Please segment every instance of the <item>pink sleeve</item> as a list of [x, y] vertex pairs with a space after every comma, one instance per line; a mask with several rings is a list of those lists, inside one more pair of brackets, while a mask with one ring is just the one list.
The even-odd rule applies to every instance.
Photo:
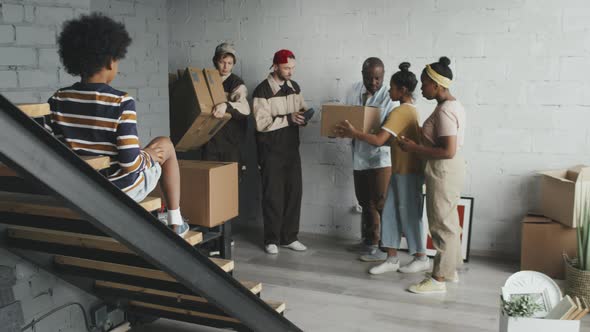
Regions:
[[448, 108], [442, 108], [438, 113], [437, 120], [437, 124], [436, 126], [437, 130], [436, 137], [451, 136], [458, 136], [458, 129], [459, 125], [457, 115], [455, 112]]

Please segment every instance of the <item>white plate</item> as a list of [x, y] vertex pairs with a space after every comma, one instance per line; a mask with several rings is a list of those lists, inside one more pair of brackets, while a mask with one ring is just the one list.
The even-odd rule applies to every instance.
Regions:
[[551, 305], [551, 308], [558, 304], [562, 298], [562, 294], [560, 289], [553, 279], [542, 273], [534, 271], [520, 271], [510, 276], [506, 281], [504, 287], [507, 287], [511, 289], [536, 289], [545, 290]]

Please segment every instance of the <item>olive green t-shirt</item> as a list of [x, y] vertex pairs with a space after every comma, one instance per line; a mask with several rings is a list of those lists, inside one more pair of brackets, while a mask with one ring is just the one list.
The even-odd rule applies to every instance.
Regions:
[[421, 144], [421, 133], [418, 118], [418, 114], [414, 105], [405, 103], [393, 109], [381, 127], [395, 137], [390, 142], [391, 148], [392, 170], [392, 174], [423, 174], [424, 170], [424, 162], [414, 153], [404, 152], [397, 144], [396, 139], [399, 135], [410, 139], [418, 144]]

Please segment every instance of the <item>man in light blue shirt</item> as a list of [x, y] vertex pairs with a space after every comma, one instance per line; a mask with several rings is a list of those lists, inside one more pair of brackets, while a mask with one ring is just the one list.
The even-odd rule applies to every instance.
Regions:
[[[353, 140], [352, 145], [355, 193], [362, 210], [361, 234], [363, 239], [359, 248], [362, 255], [360, 260], [369, 261], [378, 261], [385, 260], [387, 255], [379, 249], [381, 216], [391, 175], [391, 159], [389, 146], [376, 147], [365, 142]], [[349, 105], [370, 106], [380, 108], [381, 112], [381, 122], [383, 123], [387, 116], [396, 105], [391, 101], [388, 84], [384, 84], [384, 64], [379, 58], [371, 57], [364, 61], [362, 68], [363, 81], [354, 84], [351, 90], [347, 93], [345, 103]]]

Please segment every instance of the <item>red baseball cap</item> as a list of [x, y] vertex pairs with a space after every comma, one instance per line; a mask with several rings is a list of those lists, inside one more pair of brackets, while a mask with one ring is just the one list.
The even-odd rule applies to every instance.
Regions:
[[273, 64], [283, 64], [288, 63], [288, 59], [290, 58], [294, 58], [295, 57], [293, 52], [289, 50], [285, 49], [284, 49], [277, 51], [274, 55], [273, 60]]

